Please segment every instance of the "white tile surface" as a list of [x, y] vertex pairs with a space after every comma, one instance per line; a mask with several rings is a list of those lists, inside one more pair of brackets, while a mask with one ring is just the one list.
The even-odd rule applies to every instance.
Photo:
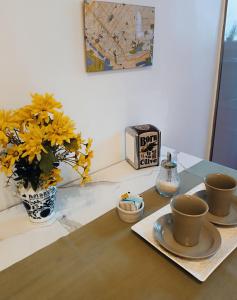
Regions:
[[[129, 191], [138, 194], [153, 186], [157, 175], [158, 167], [149, 168], [138, 170], [133, 169], [125, 160], [100, 171], [96, 172], [93, 176], [93, 182], [84, 187], [79, 187], [76, 181], [71, 188], [58, 188], [56, 207], [57, 215], [56, 213], [57, 221], [50, 225], [46, 225], [32, 224], [29, 220], [25, 210], [22, 204], [20, 204], [0, 212], [0, 270], [1, 270], [22, 259], [30, 255], [40, 249], [52, 243], [61, 237], [66, 235], [77, 228], [90, 222], [116, 206], [120, 195], [125, 192]], [[178, 157], [180, 161], [179, 170], [180, 171], [202, 160], [182, 153], [178, 153]], [[164, 158], [168, 150], [172, 152], [174, 150], [164, 147], [162, 149], [162, 158]], [[7, 191], [6, 195], [10, 197]], [[5, 197], [4, 194], [0, 198]]]
[[[237, 227], [225, 228], [217, 227], [221, 235], [222, 242], [220, 247], [216, 254], [209, 258], [197, 261], [187, 260], [176, 256], [167, 251], [162, 247], [159, 244], [153, 237], [153, 226], [156, 220], [163, 215], [171, 212], [170, 205], [167, 205], [162, 208], [141, 221], [132, 226], [132, 230], [137, 233], [150, 243], [157, 249], [180, 266], [199, 280], [204, 282], [210, 275], [221, 263], [237, 246]], [[197, 191], [205, 189], [204, 184], [200, 184], [186, 194], [192, 194]]]

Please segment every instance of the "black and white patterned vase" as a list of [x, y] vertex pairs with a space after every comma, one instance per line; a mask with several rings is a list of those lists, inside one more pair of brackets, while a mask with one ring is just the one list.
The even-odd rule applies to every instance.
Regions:
[[27, 190], [23, 189], [23, 188], [19, 190], [19, 193], [28, 214], [31, 221], [35, 223], [40, 223], [45, 222], [53, 218], [55, 214], [55, 207], [56, 193], [57, 189], [55, 186], [51, 186], [47, 189], [36, 191], [36, 192], [31, 189]]

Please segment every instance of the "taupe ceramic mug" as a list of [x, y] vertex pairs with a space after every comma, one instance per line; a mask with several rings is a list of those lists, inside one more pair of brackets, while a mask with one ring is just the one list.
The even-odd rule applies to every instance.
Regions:
[[214, 215], [221, 217], [227, 216], [229, 214], [231, 202], [232, 202], [237, 185], [236, 180], [232, 177], [224, 174], [216, 173], [214, 174], [210, 174], [205, 177], [207, 178], [204, 178], [204, 182], [206, 187], [207, 195], [207, 200], [209, 207], [209, 212]]
[[198, 197], [193, 195], [178, 195], [172, 199], [170, 204], [171, 206], [173, 218], [173, 235], [175, 240], [179, 243], [185, 246], [194, 246], [198, 244], [202, 227], [205, 220], [205, 216], [208, 211], [208, 207], [207, 203]]

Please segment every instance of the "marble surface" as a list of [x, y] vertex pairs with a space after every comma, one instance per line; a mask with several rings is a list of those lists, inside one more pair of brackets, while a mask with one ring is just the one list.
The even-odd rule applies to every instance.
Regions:
[[[76, 182], [65, 184], [58, 189], [56, 207], [56, 216], [53, 222], [49, 222], [44, 224], [34, 224], [29, 221], [27, 214], [22, 204], [18, 204], [0, 212], [0, 271], [32, 254], [38, 250], [52, 243], [58, 239], [68, 234], [74, 230], [90, 222], [116, 206], [120, 195], [125, 192], [130, 191], [131, 193], [138, 194], [153, 186], [157, 175], [158, 167], [154, 167], [138, 170], [133, 169], [125, 160], [96, 172], [92, 176], [93, 181], [82, 188]], [[196, 164], [202, 160], [198, 158], [181, 152], [178, 155], [178, 170], [179, 172]], [[174, 151], [166, 147], [162, 147], [162, 155], [161, 159], [163, 159], [167, 150]], [[10, 191], [1, 194], [0, 198], [6, 197]]]

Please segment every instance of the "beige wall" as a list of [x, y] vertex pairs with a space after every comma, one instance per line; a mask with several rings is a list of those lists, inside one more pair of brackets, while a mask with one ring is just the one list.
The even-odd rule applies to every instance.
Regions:
[[[66, 113], [77, 122], [78, 128], [83, 134], [94, 138], [95, 158], [92, 168], [97, 169], [118, 161], [124, 158], [124, 127], [134, 124], [151, 123], [162, 129], [162, 139], [164, 144], [204, 158], [207, 145], [209, 120], [215, 75], [222, 0], [127, 0], [126, 3], [156, 6], [154, 63], [152, 67], [137, 70], [117, 71], [89, 74], [85, 73], [83, 33], [82, 0], [0, 0], [0, 100], [2, 108], [16, 108], [29, 102], [31, 92], [53, 92], [58, 99], [62, 101]], [[67, 179], [73, 176], [71, 172], [67, 172]]]

